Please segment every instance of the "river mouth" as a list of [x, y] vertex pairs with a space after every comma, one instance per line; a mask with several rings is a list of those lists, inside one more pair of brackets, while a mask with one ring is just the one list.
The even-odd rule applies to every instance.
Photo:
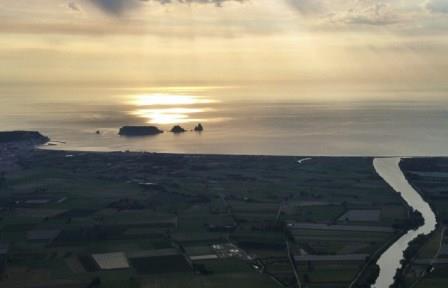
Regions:
[[380, 269], [379, 275], [375, 283], [370, 287], [375, 288], [386, 288], [391, 286], [394, 282], [394, 278], [398, 270], [401, 266], [401, 262], [404, 258], [404, 251], [408, 248], [410, 243], [420, 235], [428, 235], [436, 229], [437, 223], [436, 217], [430, 206], [421, 196], [409, 183], [402, 171], [400, 167], [400, 163], [403, 158], [375, 158], [373, 164], [378, 175], [396, 191], [411, 208], [421, 213], [425, 223], [416, 230], [410, 230], [390, 246], [380, 257], [377, 262]]

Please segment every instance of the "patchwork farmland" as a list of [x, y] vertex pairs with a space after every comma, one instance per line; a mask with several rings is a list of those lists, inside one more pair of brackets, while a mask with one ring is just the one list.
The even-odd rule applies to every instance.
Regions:
[[18, 168], [6, 173], [0, 189], [0, 233], [1, 287], [182, 287], [267, 287], [346, 287], [354, 282], [354, 287], [364, 287], [376, 272], [371, 263], [378, 253], [405, 230], [409, 223], [408, 209], [373, 170], [371, 158], [311, 158], [300, 164], [297, 157], [175, 155], [142, 153], [95, 153], [67, 152], [36, 150], [18, 159]]

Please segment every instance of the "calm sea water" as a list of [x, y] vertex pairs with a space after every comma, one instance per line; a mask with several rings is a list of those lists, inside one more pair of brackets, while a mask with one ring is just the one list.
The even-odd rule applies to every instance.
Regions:
[[[404, 156], [427, 155], [448, 155], [448, 101], [445, 92], [412, 91], [344, 90], [332, 91], [273, 88], [269, 89], [228, 87], [160, 87], [118, 88], [16, 87], [12, 88], [0, 88], [0, 130], [11, 130], [15, 129], [38, 130], [55, 140], [66, 142], [50, 148], [57, 149], [110, 151], [115, 150], [190, 153], [297, 155], [370, 155], [400, 155]], [[205, 130], [202, 134], [190, 132], [179, 135], [165, 133], [157, 136], [138, 138], [127, 138], [116, 135], [122, 125], [144, 125], [153, 124], [167, 130], [177, 123], [191, 130], [198, 121], [204, 125]], [[95, 135], [97, 130], [101, 131], [101, 135]]]

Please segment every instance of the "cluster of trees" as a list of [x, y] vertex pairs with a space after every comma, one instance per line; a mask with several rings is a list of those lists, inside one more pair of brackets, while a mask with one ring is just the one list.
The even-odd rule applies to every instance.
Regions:
[[394, 288], [403, 288], [407, 287], [406, 280], [406, 272], [408, 267], [411, 263], [412, 259], [416, 256], [421, 247], [423, 246], [430, 236], [426, 235], [420, 235], [414, 240], [410, 243], [408, 249], [405, 250], [404, 254], [404, 258], [401, 262], [402, 266], [401, 267], [397, 272], [397, 273], [394, 279], [394, 284], [391, 286]]
[[98, 277], [96, 277], [93, 279], [92, 280], [87, 287], [88, 288], [93, 288], [100, 287], [101, 285], [101, 279]]
[[3, 170], [1, 173], [0, 171], [0, 189], [4, 187], [5, 185], [6, 187], [6, 174]]
[[419, 211], [415, 210], [412, 210], [408, 219], [405, 221], [401, 223], [397, 223], [393, 225], [394, 228], [398, 230], [415, 230], [421, 226], [424, 225], [424, 219], [422, 215]]
[[359, 288], [366, 287], [371, 287], [375, 282], [379, 275], [380, 271], [380, 270], [379, 266], [375, 263], [372, 264], [374, 265], [370, 265], [370, 266], [354, 285], [353, 287]]

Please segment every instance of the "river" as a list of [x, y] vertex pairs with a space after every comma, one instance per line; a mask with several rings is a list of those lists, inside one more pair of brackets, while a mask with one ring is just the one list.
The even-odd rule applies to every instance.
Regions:
[[386, 288], [391, 286], [394, 281], [394, 277], [401, 266], [401, 261], [404, 256], [404, 251], [409, 247], [409, 243], [415, 239], [420, 235], [428, 235], [436, 229], [437, 221], [434, 213], [428, 203], [424, 201], [420, 195], [409, 183], [401, 170], [400, 166], [401, 158], [376, 158], [374, 161], [374, 167], [377, 172], [396, 192], [400, 193], [401, 197], [407, 202], [409, 206], [421, 213], [424, 219], [424, 225], [415, 230], [411, 230], [401, 237], [382, 254], [377, 262], [380, 269], [380, 274], [372, 288]]

